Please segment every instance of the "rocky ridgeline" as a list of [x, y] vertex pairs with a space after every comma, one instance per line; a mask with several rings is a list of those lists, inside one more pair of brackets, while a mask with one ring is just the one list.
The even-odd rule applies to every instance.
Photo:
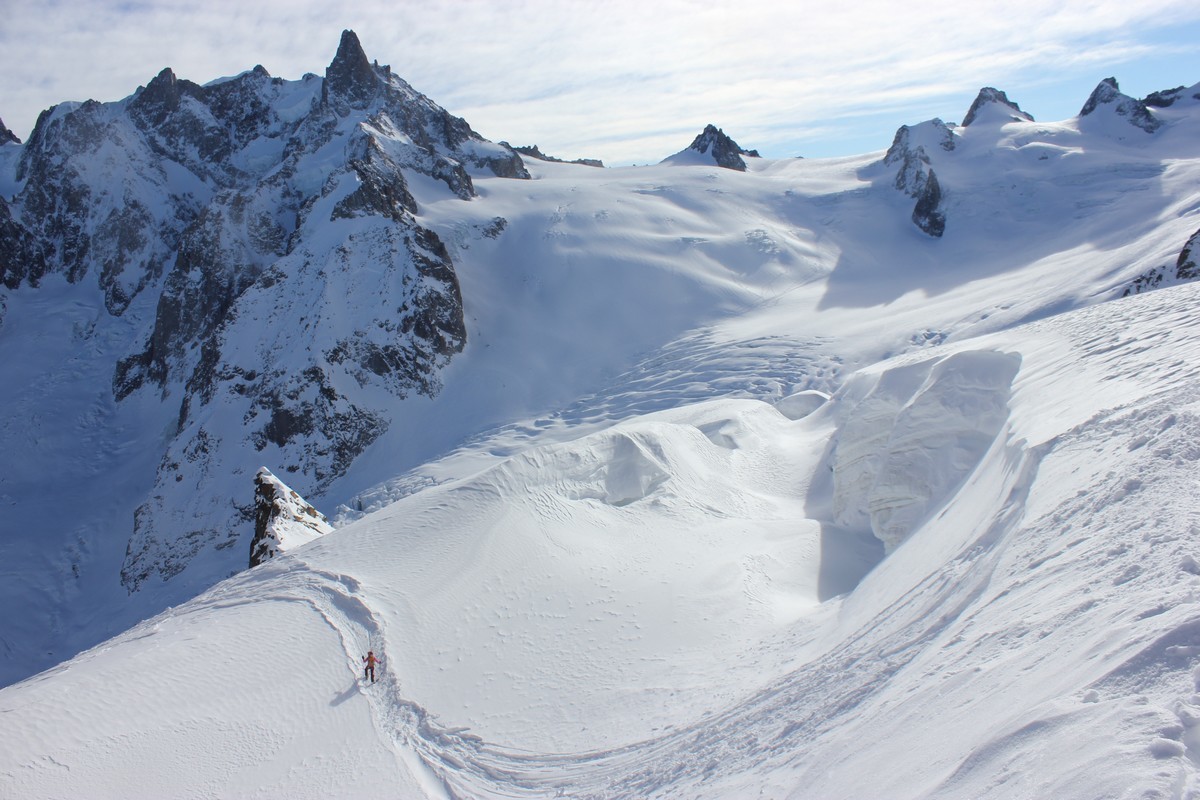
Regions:
[[570, 160], [566, 160], [543, 153], [538, 146], [535, 144], [526, 146], [517, 146], [513, 147], [514, 151], [522, 155], [531, 157], [538, 160], [556, 163], [567, 163], [600, 168], [605, 167], [601, 159], [582, 158]]
[[119, 402], [149, 391], [178, 409], [176, 430], [163, 454], [155, 485], [137, 512], [121, 578], [131, 593], [153, 578], [169, 579], [205, 552], [210, 556], [248, 538], [255, 509], [239, 500], [246, 487], [237, 467], [247, 451], [286, 472], [305, 494], [319, 494], [386, 430], [395, 405], [378, 399], [437, 394], [440, 370], [466, 343], [461, 294], [450, 254], [435, 233], [419, 225], [404, 171], [425, 174], [462, 199], [475, 196], [472, 173], [528, 179], [521, 157], [506, 145], [489, 142], [391, 72], [368, 59], [354, 33], [346, 30], [325, 75], [284, 82], [260, 67], [202, 87], [165, 69], [130, 97], [115, 103], [64, 103], [43, 112], [24, 146], [4, 127], [0, 146], [19, 146], [16, 197], [0, 199], [0, 280], [12, 290], [34, 291], [51, 273], [100, 292], [108, 315], [125, 318], [137, 337], [113, 366], [112, 394]]

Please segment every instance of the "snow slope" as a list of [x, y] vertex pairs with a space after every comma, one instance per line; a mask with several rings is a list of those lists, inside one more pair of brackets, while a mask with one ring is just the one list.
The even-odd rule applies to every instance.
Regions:
[[[1078, 797], [1185, 794], [1195, 789], [1195, 658], [1200, 652], [1200, 521], [1193, 504], [1200, 447], [1200, 332], [1188, 324], [1200, 287], [1192, 284], [1091, 307], [1000, 333], [891, 359], [855, 373], [827, 405], [795, 421], [759, 400], [716, 400], [643, 415], [571, 441], [534, 446], [477, 473], [412, 495], [255, 570], [249, 571], [53, 670], [0, 692], [5, 730], [0, 792], [8, 796], [119, 796], [130, 787], [170, 796], [319, 797], [359, 790], [399, 797], [697, 797]], [[843, 452], [872, 453], [881, 476], [898, 446], [933, 463], [955, 462], [947, 447], [975, 462], [955, 484], [910, 471], [909, 497], [931, 496], [929, 511], [887, 557], [832, 519], [833, 484], [848, 480]], [[919, 390], [879, 435], [853, 423], [860, 407], [902, 381]], [[935, 403], [975, 430], [972, 447], [956, 447], [917, 410]], [[358, 658], [369, 646], [384, 653], [383, 681], [370, 687], [358, 681]], [[854, 580], [876, 559], [874, 569], [850, 592], [828, 597], [821, 581]], [[1011, 383], [979, 378], [998, 360], [1010, 369]]]
[[[1152, 135], [1116, 117], [1046, 124], [985, 113], [926, 154], [943, 190], [944, 236], [932, 239], [911, 223], [912, 200], [880, 153], [827, 161], [749, 161], [747, 172], [679, 165], [609, 170], [531, 161], [532, 182], [479, 178], [469, 203], [420, 175], [407, 176], [423, 224], [451, 245], [468, 324], [467, 349], [442, 370], [440, 395], [407, 399], [387, 430], [317, 502], [339, 529], [226, 581], [37, 676], [0, 690], [0, 796], [63, 796], [318, 797], [366, 791], [396, 797], [1064, 797], [1196, 795], [1200, 556], [1195, 550], [1200, 335], [1191, 324], [1200, 284], [1120, 298], [1138, 277], [1170, 265], [1200, 224], [1195, 101], [1154, 110], [1163, 123]], [[36, 458], [65, 457], [67, 484], [116, 508], [134, 492], [106, 495], [65, 434]], [[46, 640], [76, 649], [96, 632], [77, 616]], [[370, 648], [384, 656], [381, 683], [363, 686], [359, 658]], [[39, 318], [32, 299], [12, 294], [6, 320]], [[64, 330], [47, 322], [44, 329], [62, 359], [72, 358]], [[150, 435], [132, 425], [102, 432], [104, 444]], [[95, 518], [63, 524], [116, 524], [120, 514], [98, 504]], [[23, 592], [57, 593], [50, 579], [34, 573]]]

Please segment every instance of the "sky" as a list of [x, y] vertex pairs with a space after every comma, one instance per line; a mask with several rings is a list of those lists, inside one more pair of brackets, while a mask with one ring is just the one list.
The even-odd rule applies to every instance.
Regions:
[[345, 27], [355, 30], [366, 52], [488, 138], [518, 145], [538, 144], [548, 155], [599, 158], [612, 165], [656, 162], [687, 146], [707, 123], [717, 124], [742, 145], [770, 158], [854, 155], [887, 148], [897, 127], [936, 117], [959, 122], [981, 87], [996, 86], [1038, 120], [1057, 121], [1076, 115], [1099, 80], [1116, 76], [1123, 91], [1133, 96], [1200, 82], [1200, 5], [1191, 0], [974, 0], [970, 3], [868, 0], [781, 2], [777, 0], [503, 0], [358, 0], [351, 4], [293, 0], [195, 2], [191, 0], [0, 0], [0, 119], [24, 141], [42, 110], [64, 100], [119, 101], [169, 65], [177, 76], [200, 84], [262, 65], [274, 76], [290, 79], [325, 71]]

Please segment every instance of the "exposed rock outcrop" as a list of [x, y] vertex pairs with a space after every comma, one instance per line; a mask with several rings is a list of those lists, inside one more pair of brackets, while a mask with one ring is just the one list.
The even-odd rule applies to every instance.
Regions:
[[1173, 89], [1154, 92], [1144, 98], [1142, 102], [1145, 106], [1155, 108], [1167, 108], [1172, 106], [1178, 100], [1184, 96], [1187, 91], [1187, 87], [1180, 86]]
[[275, 476], [265, 467], [261, 467], [255, 477], [254, 534], [250, 547], [249, 567], [254, 567], [269, 560], [282, 553], [323, 536], [333, 530], [326, 517]]
[[1198, 230], [1188, 240], [1183, 247], [1174, 266], [1162, 265], [1151, 269], [1137, 276], [1125, 289], [1122, 296], [1129, 296], [1161, 287], [1200, 279], [1200, 230]]
[[1176, 278], [1182, 281], [1200, 279], [1200, 229], [1189, 238], [1189, 239], [1181, 251], [1176, 263]]
[[942, 205], [942, 192], [934, 171], [929, 169], [922, 191], [918, 197], [912, 216], [912, 220], [922, 231], [935, 238], [941, 237], [945, 231], [946, 217]]
[[913, 222], [925, 233], [936, 238], [943, 235], [946, 222], [945, 212], [942, 206], [943, 194], [932, 167], [929, 148], [948, 152], [955, 150], [956, 142], [954, 132], [938, 118], [913, 127], [901, 126], [882, 162], [887, 166], [898, 167], [893, 184], [895, 188], [916, 199], [912, 217]]
[[0, 119], [0, 146], [7, 144], [20, 144], [21, 140], [9, 129], [4, 124], [2, 119]]

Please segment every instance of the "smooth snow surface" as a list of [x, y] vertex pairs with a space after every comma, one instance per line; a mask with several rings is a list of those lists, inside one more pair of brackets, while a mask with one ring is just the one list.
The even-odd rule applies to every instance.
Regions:
[[[448, 366], [438, 399], [419, 398], [335, 488], [337, 530], [218, 585], [41, 674], [0, 690], [0, 797], [93, 797], [726, 798], [1200, 797], [1200, 472], [1200, 283], [1119, 298], [1132, 279], [1173, 260], [1200, 223], [1200, 156], [1183, 107], [1151, 140], [1100, 138], [1074, 123], [996, 122], [956, 130], [957, 148], [933, 156], [946, 197], [947, 235], [936, 241], [918, 231], [879, 154], [831, 161], [754, 161], [747, 173], [683, 165], [612, 170], [530, 161], [533, 183], [481, 178], [469, 204], [413, 179], [423, 221], [452, 244], [470, 325], [468, 351]], [[46, 351], [70, 366], [69, 335], [45, 323]], [[384, 656], [377, 684], [364, 683], [360, 658], [370, 649]], [[81, 398], [76, 415], [130, 413]], [[66, 431], [42, 453], [69, 456]], [[37, 313], [14, 302], [4, 325]], [[482, 233], [497, 216], [508, 222], [497, 238]], [[68, 484], [84, 465], [65, 458]]]

